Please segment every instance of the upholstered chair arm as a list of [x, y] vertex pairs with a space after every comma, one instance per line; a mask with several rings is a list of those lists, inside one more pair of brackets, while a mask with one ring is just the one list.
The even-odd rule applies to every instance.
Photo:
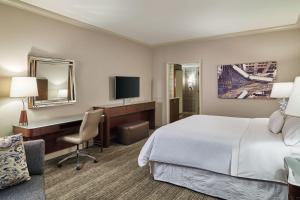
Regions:
[[44, 140], [38, 139], [40, 140], [36, 140], [28, 141], [24, 142], [25, 151], [26, 155], [27, 164], [30, 175], [42, 175], [44, 172], [44, 164], [45, 148], [45, 144]]

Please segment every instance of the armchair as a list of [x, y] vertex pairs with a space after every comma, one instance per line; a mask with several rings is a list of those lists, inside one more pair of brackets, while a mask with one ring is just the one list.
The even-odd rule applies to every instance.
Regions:
[[31, 178], [32, 179], [28, 181], [2, 190], [0, 190], [0, 199], [7, 200], [45, 200], [44, 181], [44, 163], [45, 145], [43, 140], [33, 140], [24, 142], [27, 164], [28, 168]]

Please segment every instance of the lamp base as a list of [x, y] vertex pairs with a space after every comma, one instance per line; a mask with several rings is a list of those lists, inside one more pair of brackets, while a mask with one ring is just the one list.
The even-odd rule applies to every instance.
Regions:
[[20, 114], [19, 123], [19, 125], [23, 126], [27, 126], [28, 125], [28, 121], [27, 114], [26, 110], [22, 110]]
[[280, 106], [280, 110], [283, 114], [284, 113], [287, 106], [287, 102], [288, 103], [286, 99], [284, 98], [279, 101]]

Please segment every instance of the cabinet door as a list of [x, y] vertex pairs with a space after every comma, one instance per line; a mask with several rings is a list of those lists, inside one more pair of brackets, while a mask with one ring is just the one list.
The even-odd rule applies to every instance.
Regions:
[[175, 121], [179, 120], [179, 98], [173, 98], [175, 99], [170, 99], [170, 123], [175, 122]]
[[300, 187], [289, 184], [288, 187], [289, 185], [289, 195], [288, 199], [291, 200], [295, 200], [300, 199]]

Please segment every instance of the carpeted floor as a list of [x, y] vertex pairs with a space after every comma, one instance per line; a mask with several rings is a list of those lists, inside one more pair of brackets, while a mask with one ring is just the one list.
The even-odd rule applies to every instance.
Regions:
[[104, 149], [104, 153], [100, 153], [98, 148], [93, 148], [87, 149], [90, 153], [98, 158], [99, 163], [94, 163], [88, 159], [82, 159], [83, 167], [80, 171], [75, 170], [75, 165], [74, 160], [70, 162], [65, 163], [62, 168], [57, 168], [56, 163], [60, 158], [47, 161], [45, 171], [46, 197], [49, 200], [62, 200], [75, 199], [79, 200], [90, 199], [113, 200], [179, 200], [214, 200], [214, 198], [203, 195], [187, 189], [170, 184], [156, 181], [149, 175], [149, 167], [139, 168], [137, 164], [137, 158], [140, 150], [145, 140], [129, 146], [117, 145], [113, 145], [109, 148]]

